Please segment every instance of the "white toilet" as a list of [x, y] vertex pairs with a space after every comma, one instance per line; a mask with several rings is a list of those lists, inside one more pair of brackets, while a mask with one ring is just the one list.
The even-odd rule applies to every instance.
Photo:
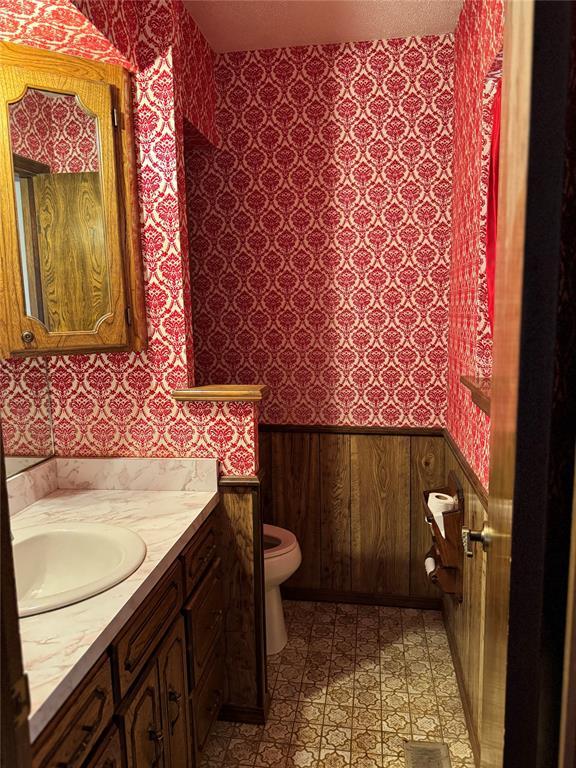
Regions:
[[265, 583], [267, 655], [273, 655], [279, 653], [285, 646], [287, 642], [287, 635], [279, 586], [285, 581], [299, 568], [302, 559], [301, 551], [295, 535], [291, 532], [280, 527], [264, 524], [263, 529], [264, 551], [264, 579]]

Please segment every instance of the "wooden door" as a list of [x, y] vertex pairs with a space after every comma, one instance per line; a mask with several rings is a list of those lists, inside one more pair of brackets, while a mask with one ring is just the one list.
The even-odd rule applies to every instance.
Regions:
[[165, 736], [163, 728], [162, 709], [157, 663], [154, 663], [138, 687], [121, 717], [123, 721], [124, 728], [127, 765], [131, 768], [168, 768], [169, 764], [166, 760], [164, 746]]
[[561, 254], [560, 242], [570, 16], [570, 3], [536, 3], [528, 0], [506, 3], [500, 158], [491, 421], [490, 481], [486, 559], [486, 588], [481, 737], [481, 768], [530, 767], [557, 765], [558, 726], [553, 717], [559, 692], [552, 689], [549, 679], [554, 666], [561, 666], [563, 653], [551, 649], [562, 642], [562, 630], [550, 644], [546, 616], [552, 602], [563, 603], [562, 584], [565, 572], [554, 583], [556, 594], [546, 601], [552, 585], [545, 583], [549, 546], [559, 560], [562, 548], [555, 546], [560, 508], [549, 509], [552, 416], [555, 399], [556, 332]]
[[166, 763], [173, 768], [186, 768], [191, 765], [191, 733], [189, 716], [186, 658], [186, 648], [184, 622], [180, 616], [159, 649], [158, 660], [164, 729]]
[[1, 644], [0, 649], [0, 678], [2, 682], [0, 693], [1, 729], [0, 736], [0, 765], [15, 768], [31, 768], [31, 755], [28, 725], [29, 699], [27, 678], [23, 670], [16, 597], [8, 504], [1, 427], [0, 425], [0, 604], [1, 608], [0, 623]]
[[103, 255], [106, 248], [102, 197], [99, 174], [92, 172], [71, 173], [43, 173], [32, 178], [37, 229], [36, 238], [39, 282], [36, 291], [42, 302], [42, 320], [52, 333], [80, 332], [87, 329], [96, 330], [99, 322], [110, 313], [110, 291], [108, 270]]

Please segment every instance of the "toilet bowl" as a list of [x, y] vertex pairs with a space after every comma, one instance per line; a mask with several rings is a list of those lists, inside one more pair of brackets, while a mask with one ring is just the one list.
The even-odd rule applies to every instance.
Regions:
[[292, 532], [276, 526], [265, 524], [263, 528], [264, 552], [264, 577], [265, 587], [267, 655], [273, 655], [279, 653], [285, 646], [287, 642], [287, 635], [279, 586], [285, 581], [297, 570], [301, 563], [301, 551], [296, 537]]

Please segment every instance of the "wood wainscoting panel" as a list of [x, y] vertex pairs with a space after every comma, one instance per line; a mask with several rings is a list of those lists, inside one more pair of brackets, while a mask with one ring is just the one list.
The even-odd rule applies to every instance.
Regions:
[[431, 545], [430, 527], [425, 518], [423, 502], [423, 491], [443, 487], [446, 483], [444, 437], [411, 437], [410, 454], [410, 483], [411, 487], [410, 536], [410, 595], [414, 597], [430, 597], [437, 598], [441, 596], [439, 589], [434, 586], [427, 577], [424, 567], [425, 556]]
[[298, 539], [302, 552], [302, 564], [296, 573], [288, 580], [287, 585], [314, 588], [320, 587], [321, 577], [321, 551], [320, 474], [319, 435], [315, 433], [305, 433], [273, 432], [271, 436], [271, 465], [272, 519], [274, 524], [292, 531]]
[[[444, 598], [444, 614], [467, 719], [470, 737], [477, 763], [479, 765], [480, 741], [480, 727], [482, 718], [483, 674], [483, 657], [485, 626], [486, 594], [486, 555], [481, 546], [475, 546], [473, 558], [465, 558], [463, 580], [463, 601], [459, 603], [446, 596]], [[462, 465], [447, 441], [445, 447], [445, 470], [447, 474], [451, 469], [456, 473], [462, 484], [465, 498], [465, 514], [464, 525], [474, 530], [481, 530], [486, 519], [486, 512], [482, 497], [474, 490], [478, 480], [469, 477], [469, 468]]]
[[262, 543], [262, 524], [260, 506], [260, 489], [258, 484], [244, 486], [220, 485], [221, 500], [214, 514], [215, 526], [221, 560], [221, 571], [223, 576], [224, 630], [226, 669], [225, 703], [221, 715], [226, 720], [234, 714], [233, 719], [264, 723], [267, 702], [264, 612], [264, 593]]
[[410, 578], [410, 438], [402, 436], [351, 435], [351, 572], [352, 590], [356, 592], [382, 593], [408, 595]]
[[320, 434], [320, 533], [321, 589], [344, 592], [351, 590], [351, 528], [350, 505], [350, 434]]

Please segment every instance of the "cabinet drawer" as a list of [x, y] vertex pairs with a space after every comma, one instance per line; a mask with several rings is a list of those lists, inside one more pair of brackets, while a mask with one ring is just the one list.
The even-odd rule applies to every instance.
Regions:
[[222, 633], [223, 623], [223, 598], [220, 559], [217, 559], [192, 597], [186, 605], [184, 610], [191, 653], [190, 669], [192, 683], [197, 684], [204, 672], [211, 654]]
[[34, 768], [74, 768], [81, 766], [103, 732], [111, 720], [114, 708], [110, 660], [105, 656], [96, 668], [73, 694], [71, 701], [59, 714], [56, 722], [52, 721], [34, 746], [34, 755], [33, 762]]
[[184, 565], [185, 579], [185, 594], [189, 595], [192, 591], [198, 582], [216, 553], [216, 539], [212, 523], [209, 521], [207, 525], [203, 526], [182, 556], [182, 560]]
[[124, 696], [149, 659], [152, 652], [169, 628], [172, 621], [180, 610], [183, 598], [181, 562], [176, 562], [165, 577], [139, 609], [134, 619], [113, 646], [117, 665], [118, 682], [120, 697]]
[[197, 749], [202, 751], [212, 725], [218, 715], [224, 696], [224, 677], [222, 660], [218, 651], [212, 655], [205, 675], [192, 695], [192, 702], [194, 725]]
[[103, 737], [100, 744], [91, 758], [85, 763], [84, 768], [123, 768], [120, 734], [117, 726], [113, 726]]

